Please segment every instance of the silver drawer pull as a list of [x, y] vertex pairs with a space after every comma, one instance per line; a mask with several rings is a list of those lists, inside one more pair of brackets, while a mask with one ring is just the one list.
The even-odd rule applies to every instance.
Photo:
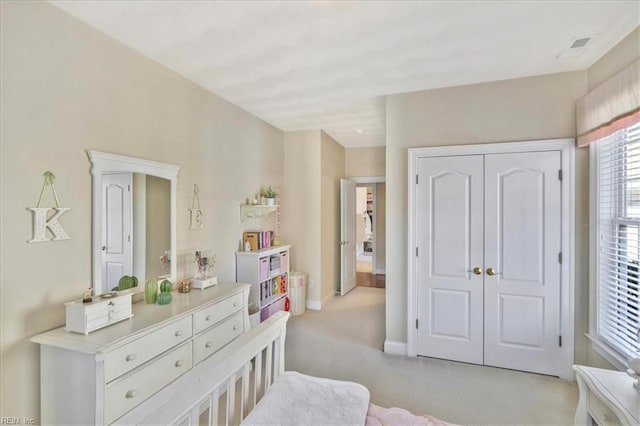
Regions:
[[175, 362], [175, 367], [177, 367], [178, 368], [183, 366], [183, 361], [181, 360], [179, 360]]
[[182, 330], [178, 330], [173, 334], [177, 337], [183, 336], [181, 335], [183, 334]]
[[234, 324], [233, 327], [233, 329], [234, 331], [238, 329], [238, 326]]
[[131, 399], [135, 397], [136, 393], [136, 391], [134, 390], [130, 390], [126, 393], [125, 397], [128, 399]]
[[205, 318], [205, 321], [210, 321], [212, 319], [211, 315], [207, 315]]
[[236, 302], [234, 302], [233, 305], [233, 307], [237, 307], [238, 303]]
[[207, 342], [205, 345], [206, 348], [211, 348], [213, 346], [213, 342]]
[[132, 361], [134, 361], [136, 359], [136, 355], [134, 354], [130, 354], [126, 356], [125, 360], [129, 362]]

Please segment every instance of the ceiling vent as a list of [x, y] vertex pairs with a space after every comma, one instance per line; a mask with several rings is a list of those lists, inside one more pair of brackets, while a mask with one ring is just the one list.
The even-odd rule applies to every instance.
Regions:
[[571, 40], [569, 47], [565, 48], [557, 57], [558, 59], [572, 57], [576, 57], [582, 54], [591, 41], [593, 37], [584, 37], [580, 38], [575, 38]]

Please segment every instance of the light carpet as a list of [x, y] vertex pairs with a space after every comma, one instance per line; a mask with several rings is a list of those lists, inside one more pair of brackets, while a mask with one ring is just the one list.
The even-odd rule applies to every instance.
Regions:
[[363, 384], [371, 392], [371, 402], [380, 406], [405, 408], [416, 414], [427, 414], [448, 422], [470, 425], [514, 425], [518, 424], [563, 425], [572, 424], [578, 396], [577, 384], [556, 378], [535, 374], [422, 357], [412, 358], [386, 354], [382, 351], [385, 333], [385, 289], [358, 287], [343, 297], [338, 296], [321, 311], [307, 311], [302, 315], [293, 317], [289, 320], [286, 342], [285, 368], [314, 376], [353, 381]]

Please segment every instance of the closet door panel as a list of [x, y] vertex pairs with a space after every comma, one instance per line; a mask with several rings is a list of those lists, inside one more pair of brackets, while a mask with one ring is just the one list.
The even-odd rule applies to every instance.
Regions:
[[416, 204], [418, 221], [416, 228], [417, 254], [418, 258], [416, 274], [418, 286], [418, 354], [474, 363], [482, 364], [482, 276], [472, 273], [474, 267], [482, 268], [482, 179], [483, 173], [482, 156], [460, 156], [456, 157], [424, 158], [418, 161], [419, 183], [416, 187]]
[[560, 153], [556, 151], [542, 152], [486, 155], [485, 163], [485, 364], [553, 375], [558, 375], [559, 346], [560, 266], [558, 260], [561, 244], [561, 183], [558, 177], [560, 166]]

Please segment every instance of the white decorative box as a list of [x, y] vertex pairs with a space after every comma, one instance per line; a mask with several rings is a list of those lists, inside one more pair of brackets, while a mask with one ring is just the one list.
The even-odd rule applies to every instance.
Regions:
[[83, 303], [81, 299], [65, 303], [66, 319], [65, 330], [69, 332], [74, 332], [86, 334], [117, 322], [133, 317], [132, 310], [132, 292], [127, 290], [116, 292], [112, 292], [93, 297], [93, 301], [89, 303]]
[[193, 288], [200, 289], [204, 289], [218, 284], [217, 276], [206, 278], [201, 279], [197, 279], [195, 278], [191, 280], [191, 287]]

